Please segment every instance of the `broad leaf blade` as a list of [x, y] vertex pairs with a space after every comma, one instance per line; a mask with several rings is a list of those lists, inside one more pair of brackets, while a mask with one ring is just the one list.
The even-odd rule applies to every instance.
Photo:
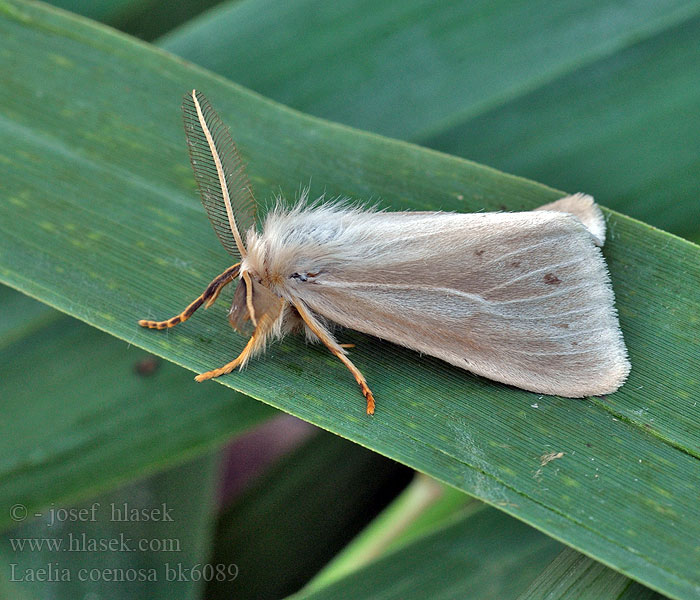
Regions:
[[[585, 3], [567, 0], [554, 4], [541, 0], [526, 3], [477, 1], [440, 3], [415, 0], [402, 2], [354, 0], [340, 4], [313, 0], [295, 0], [281, 5], [273, 0], [225, 3], [158, 40], [162, 47], [268, 95], [313, 114], [400, 138], [421, 138], [434, 131], [502, 104], [507, 99], [598, 59], [698, 14], [698, 5], [690, 0], [673, 0], [662, 5], [641, 0], [634, 0], [622, 6], [612, 0]], [[382, 98], [370, 98], [382, 89]], [[276, 36], [268, 36], [274, 24]], [[400, 86], [389, 93], [390, 86]]]
[[520, 596], [518, 600], [661, 600], [663, 597], [649, 589], [631, 581], [622, 575], [568, 548], [562, 552], [538, 577], [527, 591]]
[[0, 307], [3, 317], [0, 323], [0, 349], [7, 347], [16, 341], [28, 336], [46, 326], [62, 316], [59, 312], [52, 310], [46, 305], [31, 299], [24, 295], [6, 286], [0, 286]]
[[349, 0], [340, 4], [314, 0], [296, 0], [280, 4], [270, 0], [225, 3], [159, 40], [161, 46], [276, 100], [308, 113], [425, 145], [569, 190], [591, 192], [602, 204], [691, 238], [700, 231], [696, 192], [700, 185], [700, 130], [700, 45], [700, 4], [691, 0], [658, 3], [646, 0], [581, 2], [577, 1], [439, 2], [420, 0]]
[[601, 203], [675, 233], [691, 238], [700, 232], [700, 216], [696, 191], [700, 186], [700, 80], [696, 75], [700, 68], [700, 18], [694, 18], [635, 43], [594, 64], [580, 67], [533, 91], [511, 99], [454, 127], [420, 139], [420, 143], [451, 153], [460, 155], [566, 189], [588, 191]]
[[[280, 189], [289, 197], [313, 176], [314, 192], [363, 198], [380, 197], [386, 207], [468, 210], [535, 207], [562, 193], [455, 158], [308, 118], [118, 35], [23, 3], [4, 3], [0, 26], [5, 54], [14, 61], [0, 72], [5, 87], [15, 92], [2, 98], [0, 161], [6, 201], [0, 204], [0, 279], [117, 336], [197, 371], [221, 365], [239, 352], [245, 341], [226, 328], [226, 308], [221, 304], [169, 332], [140, 331], [134, 322], [141, 317], [167, 317], [178, 311], [228, 264], [196, 200], [180, 129], [178, 106], [183, 89], [202, 89], [229, 125], [249, 166], [260, 199]], [[695, 363], [700, 337], [700, 324], [695, 313], [700, 277], [700, 249], [633, 220], [609, 213], [610, 241], [606, 250], [633, 368], [629, 382], [614, 396], [594, 402], [546, 398], [483, 380], [433, 359], [348, 331], [343, 341], [354, 342], [353, 359], [370, 381], [379, 403], [374, 419], [363, 414], [362, 400], [350, 375], [326, 350], [291, 337], [246, 368], [219, 381], [423, 471], [483, 499], [625, 573], [673, 597], [690, 597], [700, 589], [700, 576], [694, 566], [700, 559], [700, 509], [697, 502], [699, 416], [692, 404], [700, 392]], [[542, 467], [542, 455], [563, 451], [563, 457]]]
[[[211, 537], [210, 521], [219, 460], [216, 453], [187, 463], [73, 506], [53, 504], [38, 511], [30, 510], [24, 523], [0, 536], [0, 557], [3, 567], [0, 577], [0, 588], [4, 598], [42, 600], [59, 600], [89, 597], [115, 598], [134, 598], [195, 600], [202, 597], [203, 581]], [[235, 579], [236, 568], [222, 565], [222, 575]]]
[[561, 549], [561, 544], [491, 508], [485, 507], [473, 514], [420, 538], [396, 551], [326, 587], [309, 592], [305, 590], [291, 597], [295, 600], [351, 599], [394, 600], [425, 599], [446, 600], [456, 598], [514, 598], [530, 584], [539, 572]]
[[[214, 580], [208, 582], [205, 595], [208, 600], [239, 598], [280, 598], [298, 590], [398, 493], [411, 479], [413, 472], [405, 467], [340, 438], [324, 432], [318, 432], [313, 438], [278, 461], [258, 481], [219, 516], [211, 558], [213, 564], [237, 564], [240, 574], [234, 581]], [[269, 576], [272, 567], [275, 571], [275, 577]]]
[[49, 3], [64, 10], [70, 11], [101, 22], [110, 23], [121, 14], [127, 13], [148, 0], [53, 0]]
[[[48, 506], [87, 498], [124, 482], [181, 462], [205, 451], [274, 414], [270, 408], [225, 388], [204, 389], [192, 382], [189, 372], [159, 359], [78, 321], [57, 313], [53, 323], [47, 326], [42, 314], [28, 321], [26, 327], [37, 331], [1, 349], [3, 417], [0, 421], [0, 505], [9, 508], [0, 513], [0, 529], [12, 525], [9, 507], [17, 503], [25, 505], [30, 513]], [[10, 298], [19, 293], [3, 293]], [[30, 326], [38, 320], [41, 327]]]
[[385, 554], [456, 519], [457, 515], [464, 517], [482, 508], [483, 504], [456, 489], [444, 485], [431, 478], [418, 473], [408, 487], [379, 515], [320, 571], [304, 588], [304, 594], [327, 586], [374, 561]]
[[49, 4], [104, 23], [142, 39], [151, 40], [166, 33], [174, 27], [187, 21], [218, 2], [215, 0], [180, 0], [176, 2], [163, 3], [156, 0], [51, 0]]

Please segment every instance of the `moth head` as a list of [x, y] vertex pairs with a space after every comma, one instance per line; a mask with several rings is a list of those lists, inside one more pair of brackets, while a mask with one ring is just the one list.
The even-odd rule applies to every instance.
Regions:
[[235, 291], [231, 308], [229, 312], [229, 321], [235, 330], [245, 335], [252, 333], [252, 328], [257, 327], [260, 322], [268, 319], [274, 321], [279, 317], [284, 306], [284, 300], [268, 288], [254, 271], [247, 270], [242, 272]]

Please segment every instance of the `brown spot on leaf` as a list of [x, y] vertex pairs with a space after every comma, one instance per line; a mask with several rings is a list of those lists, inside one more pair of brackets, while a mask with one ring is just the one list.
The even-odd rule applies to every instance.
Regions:
[[480, 249], [475, 251], [475, 255], [479, 257], [483, 255], [485, 251], [486, 250]]
[[544, 282], [547, 284], [553, 285], [557, 285], [561, 283], [561, 280], [555, 275], [551, 273], [549, 273], [544, 276]]
[[521, 263], [519, 261], [515, 261], [511, 263], [512, 268], [513, 267], [517, 267], [516, 268], [521, 266]]

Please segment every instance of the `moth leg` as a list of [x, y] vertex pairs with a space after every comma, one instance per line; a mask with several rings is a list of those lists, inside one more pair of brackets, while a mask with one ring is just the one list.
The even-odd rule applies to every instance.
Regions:
[[[284, 314], [285, 300], [267, 289], [264, 285], [253, 283], [244, 271], [241, 278], [251, 290], [254, 285], [258, 285], [255, 291], [255, 306], [253, 314], [257, 314], [255, 330], [242, 351], [234, 360], [219, 368], [201, 374], [195, 377], [196, 381], [200, 382], [230, 373], [239, 366], [245, 365], [248, 360], [264, 348], [271, 334], [274, 336], [276, 326], [279, 333]], [[234, 298], [234, 306], [236, 301]]]
[[211, 282], [202, 294], [189, 305], [183, 312], [176, 316], [164, 321], [141, 320], [137, 323], [143, 327], [153, 329], [164, 329], [172, 327], [189, 319], [194, 313], [198, 309], [204, 304], [206, 309], [215, 302], [223, 288], [237, 277], [239, 272], [240, 263], [230, 267]]
[[322, 327], [319, 327], [316, 321], [307, 309], [300, 303], [294, 301], [294, 306], [308, 327], [326, 346], [336, 357], [340, 359], [353, 375], [359, 385], [364, 396], [367, 402], [366, 412], [370, 415], [374, 414], [375, 408], [375, 401], [372, 393], [363, 375], [348, 358], [345, 354], [341, 346], [331, 337], [327, 333]]
[[252, 298], [253, 290], [253, 285], [251, 281], [250, 276], [247, 271], [242, 273], [242, 278], [244, 279], [246, 287], [246, 304], [249, 312], [249, 316], [251, 321], [256, 328], [257, 326], [257, 322], [256, 313]]
[[195, 381], [200, 382], [230, 373], [249, 358], [258, 342], [259, 341], [255, 331], [244, 348], [237, 358], [220, 368], [209, 371], [196, 376]]

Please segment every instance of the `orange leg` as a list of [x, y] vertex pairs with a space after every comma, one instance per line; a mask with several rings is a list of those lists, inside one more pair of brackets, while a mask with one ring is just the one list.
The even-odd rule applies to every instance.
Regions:
[[367, 402], [366, 412], [370, 415], [374, 414], [375, 408], [375, 403], [373, 395], [367, 384], [366, 380], [362, 374], [347, 357], [343, 352], [341, 346], [325, 332], [325, 330], [318, 326], [315, 320], [306, 308], [299, 303], [293, 303], [296, 309], [306, 324], [311, 330], [326, 346], [334, 355], [340, 359], [353, 375], [358, 383]]
[[253, 286], [251, 281], [250, 276], [247, 271], [242, 273], [242, 278], [244, 279], [246, 287], [246, 303], [249, 313], [250, 319], [254, 326], [257, 327], [257, 322], [256, 313], [252, 298]]
[[237, 277], [239, 272], [240, 263], [229, 268], [211, 282], [200, 296], [195, 300], [180, 314], [170, 319], [163, 321], [141, 320], [137, 323], [143, 327], [153, 329], [164, 329], [172, 327], [189, 319], [194, 313], [199, 308], [204, 304], [206, 309], [215, 302], [223, 288]]
[[253, 350], [257, 342], [256, 332], [252, 336], [242, 351], [237, 358], [220, 368], [203, 373], [195, 377], [196, 382], [201, 382], [230, 373], [240, 365], [246, 361]]

